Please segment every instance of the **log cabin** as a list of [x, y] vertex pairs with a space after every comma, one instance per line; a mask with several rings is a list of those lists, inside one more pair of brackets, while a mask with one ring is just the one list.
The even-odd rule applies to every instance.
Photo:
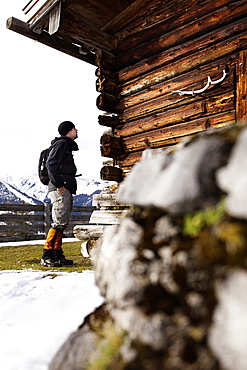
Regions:
[[24, 22], [12, 17], [7, 20], [7, 28], [85, 62], [95, 65], [97, 79], [96, 88], [99, 93], [96, 104], [102, 112], [97, 123], [107, 128], [100, 141], [102, 156], [110, 159], [111, 164], [103, 165], [101, 172], [101, 179], [120, 182], [140, 159], [143, 151], [148, 148], [171, 148], [184, 138], [208, 129], [246, 121], [247, 113], [247, 0], [114, 0], [30, 0], [23, 10], [28, 20]]

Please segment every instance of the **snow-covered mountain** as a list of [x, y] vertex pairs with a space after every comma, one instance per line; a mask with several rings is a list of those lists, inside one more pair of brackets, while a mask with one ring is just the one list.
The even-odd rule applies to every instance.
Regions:
[[[47, 200], [47, 186], [43, 185], [39, 180], [38, 175], [34, 174], [27, 178], [16, 177], [8, 175], [4, 178], [0, 178], [0, 203], [17, 203], [40, 204]], [[74, 198], [74, 205], [84, 206], [92, 204], [92, 199], [93, 195], [98, 193], [107, 186], [112, 183], [105, 181], [96, 181], [89, 179], [77, 178], [77, 183], [78, 187], [77, 194]]]

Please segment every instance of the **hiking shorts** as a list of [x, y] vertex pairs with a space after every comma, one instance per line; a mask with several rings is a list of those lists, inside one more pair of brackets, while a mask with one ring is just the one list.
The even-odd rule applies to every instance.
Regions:
[[60, 195], [57, 191], [57, 190], [49, 192], [49, 194], [48, 195], [52, 203], [52, 228], [57, 228], [62, 230], [62, 231], [68, 226], [72, 209], [73, 201], [73, 197], [71, 193], [66, 189], [66, 191], [64, 195]]

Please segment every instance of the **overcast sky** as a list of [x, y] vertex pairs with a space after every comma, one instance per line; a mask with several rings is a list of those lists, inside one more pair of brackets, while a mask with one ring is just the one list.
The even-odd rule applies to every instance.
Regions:
[[100, 154], [100, 137], [105, 129], [98, 124], [98, 115], [103, 113], [96, 108], [96, 99], [98, 95], [95, 88], [96, 77], [95, 72], [96, 67], [60, 52], [6, 29], [6, 20], [12, 16], [25, 21], [25, 16], [22, 10], [29, 0], [8, 0], [1, 3], [0, 23], [1, 58], [0, 71], [1, 106], [0, 113], [1, 138], [0, 151], [0, 178], [7, 174], [27, 176], [37, 172], [37, 165], [40, 151], [49, 146], [52, 139], [58, 135], [57, 128], [60, 122], [67, 120], [72, 121], [79, 130], [79, 137], [77, 141], [80, 149], [75, 156], [78, 173], [82, 173], [83, 177], [98, 180], [100, 176], [100, 171], [103, 159]]

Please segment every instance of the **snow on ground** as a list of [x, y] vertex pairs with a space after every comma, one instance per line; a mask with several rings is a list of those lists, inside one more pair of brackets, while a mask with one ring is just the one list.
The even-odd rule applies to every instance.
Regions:
[[[41, 244], [41, 245], [45, 243], [45, 240], [43, 239], [41, 240], [35, 240], [27, 241], [5, 242], [0, 242], [0, 249], [1, 247], [12, 246], [29, 245], [36, 245]], [[76, 238], [64, 238], [63, 240], [64, 244], [66, 242], [78, 242], [78, 239]]]
[[83, 321], [84, 317], [91, 312], [103, 302], [103, 298], [100, 296], [99, 291], [94, 282], [94, 275], [93, 271], [84, 271], [80, 273], [75, 272], [71, 273], [58, 273], [58, 276], [54, 278], [49, 271], [29, 270], [18, 270], [0, 271], [0, 341], [1, 345], [0, 358], [1, 369], [6, 370], [47, 370], [49, 362], [57, 351], [72, 332], [76, 330]]

